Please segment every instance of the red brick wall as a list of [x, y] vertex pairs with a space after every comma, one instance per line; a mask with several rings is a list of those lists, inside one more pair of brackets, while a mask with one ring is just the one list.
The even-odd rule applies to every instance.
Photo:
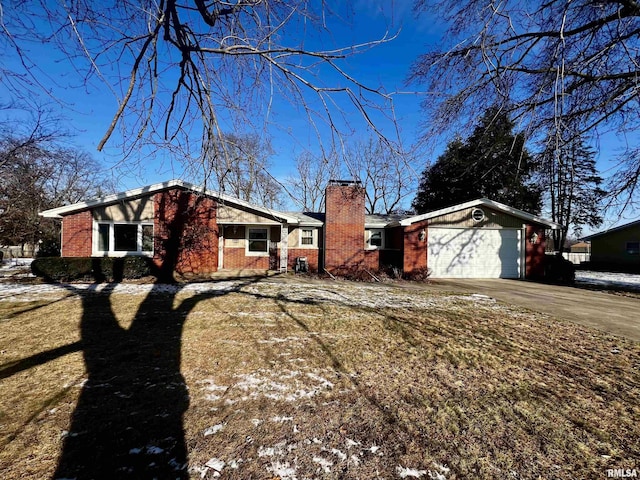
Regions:
[[270, 263], [269, 256], [245, 256], [245, 248], [234, 248], [224, 247], [224, 269], [258, 269], [265, 270], [269, 269]]
[[351, 186], [329, 185], [326, 190], [325, 249], [325, 266], [329, 271], [350, 270], [360, 268], [364, 261], [364, 231], [365, 209], [365, 193], [363, 188], [358, 186]]
[[92, 238], [93, 220], [91, 210], [87, 210], [71, 215], [65, 216], [62, 221], [62, 236], [61, 255], [64, 257], [88, 257], [92, 255]]
[[154, 194], [154, 264], [166, 273], [172, 270], [182, 274], [204, 274], [217, 271], [218, 262], [218, 229], [216, 217], [217, 206], [215, 200], [176, 188]]
[[297, 257], [307, 257], [310, 272], [318, 272], [319, 266], [319, 249], [292, 248], [288, 248], [288, 269], [292, 271], [295, 266], [295, 262]]
[[380, 250], [365, 250], [364, 259], [364, 267], [369, 270], [377, 271], [380, 267]]
[[[531, 225], [527, 225], [526, 229], [525, 248], [525, 278], [530, 279], [540, 279], [544, 277], [545, 269], [545, 256], [546, 240], [544, 228]], [[531, 243], [531, 238], [534, 233], [537, 233], [538, 237], [536, 244]]]
[[[403, 272], [410, 273], [416, 270], [427, 267], [427, 252], [428, 224], [427, 220], [405, 227], [404, 232], [403, 255]], [[426, 233], [424, 240], [420, 240], [420, 233], [423, 229]]]

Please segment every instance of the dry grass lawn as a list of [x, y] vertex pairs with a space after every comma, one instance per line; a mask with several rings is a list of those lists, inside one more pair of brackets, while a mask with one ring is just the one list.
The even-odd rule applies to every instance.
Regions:
[[539, 479], [606, 478], [607, 468], [640, 468], [640, 344], [502, 304], [488, 298], [349, 283], [304, 284], [292, 282], [265, 281], [245, 284], [209, 284], [194, 290], [147, 292], [61, 288], [59, 293], [0, 300], [0, 479], [78, 478], [172, 478], [303, 479], [312, 478]]

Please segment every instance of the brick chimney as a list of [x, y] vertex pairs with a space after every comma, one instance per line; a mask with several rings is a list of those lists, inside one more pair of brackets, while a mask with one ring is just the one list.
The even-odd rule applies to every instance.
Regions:
[[333, 273], [347, 273], [361, 267], [364, 261], [365, 191], [359, 181], [330, 180], [325, 193], [325, 241], [324, 245], [325, 259], [325, 268]]

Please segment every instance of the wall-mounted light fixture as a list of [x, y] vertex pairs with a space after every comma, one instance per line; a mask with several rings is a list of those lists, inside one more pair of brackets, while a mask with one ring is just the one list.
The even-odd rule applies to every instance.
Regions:
[[424, 242], [426, 238], [426, 231], [427, 230], [423, 229], [419, 232], [419, 241]]
[[539, 235], [535, 232], [531, 235], [530, 239], [530, 243], [533, 244], [537, 244], [539, 239]]

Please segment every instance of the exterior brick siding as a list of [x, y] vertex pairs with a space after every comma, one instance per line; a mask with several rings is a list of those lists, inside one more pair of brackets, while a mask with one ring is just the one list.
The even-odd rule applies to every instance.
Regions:
[[224, 250], [224, 269], [253, 269], [268, 270], [270, 266], [270, 256], [245, 256], [245, 248], [232, 248], [226, 247]]
[[[403, 254], [403, 271], [406, 273], [411, 273], [417, 270], [427, 268], [427, 261], [428, 221], [421, 221], [406, 227], [404, 231]], [[423, 240], [420, 240], [420, 233], [424, 230], [426, 235]]]
[[[532, 225], [527, 225], [526, 229], [525, 248], [525, 278], [530, 279], [542, 279], [545, 274], [545, 260], [546, 256], [545, 252], [546, 246], [545, 228]], [[531, 237], [535, 232], [538, 236], [537, 243], [535, 244], [531, 243]]]
[[380, 264], [380, 250], [365, 250], [364, 257], [364, 261], [363, 266], [368, 270], [372, 270], [376, 271], [379, 270]]
[[64, 257], [88, 257], [92, 255], [92, 241], [93, 219], [91, 210], [87, 210], [71, 215], [65, 216], [62, 221], [61, 255]]
[[364, 245], [365, 199], [365, 193], [362, 187], [355, 185], [329, 185], [326, 189], [325, 244], [325, 267], [330, 271], [336, 272], [361, 268], [365, 261]]
[[166, 273], [171, 270], [181, 274], [204, 274], [216, 272], [218, 263], [218, 229], [216, 217], [217, 205], [215, 200], [177, 188], [154, 194], [154, 262], [158, 268]]
[[319, 268], [319, 249], [290, 248], [292, 249], [288, 249], [288, 269], [292, 271], [294, 270], [296, 259], [298, 257], [306, 257], [308, 262], [310, 272], [318, 272]]

